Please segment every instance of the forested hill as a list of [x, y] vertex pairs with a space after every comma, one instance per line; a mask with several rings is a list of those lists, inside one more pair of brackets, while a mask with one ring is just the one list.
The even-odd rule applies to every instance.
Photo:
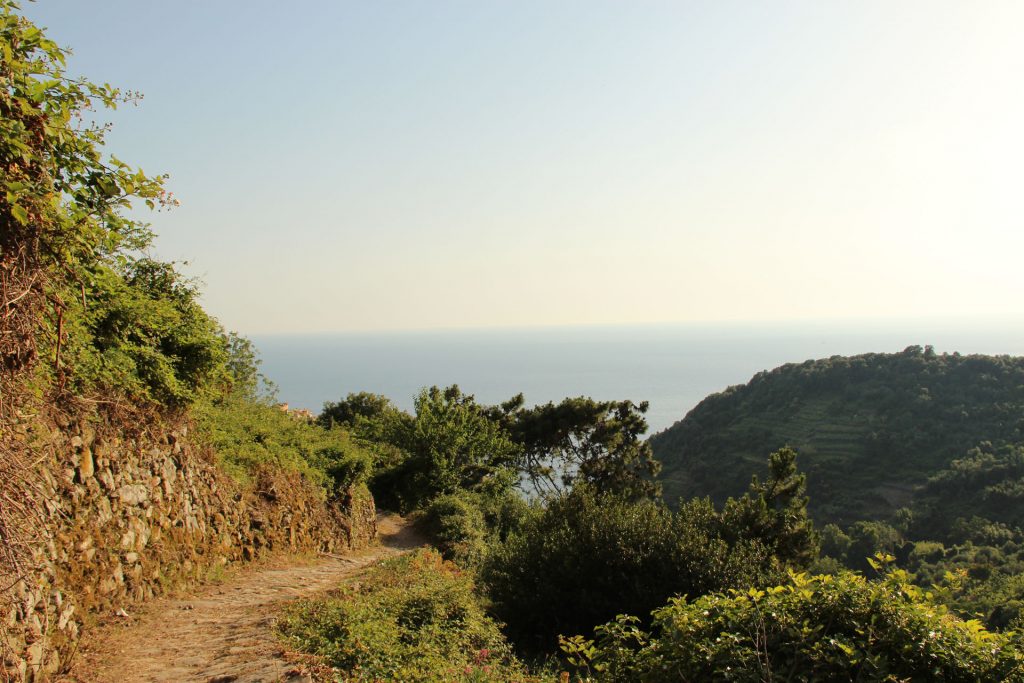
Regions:
[[[1024, 357], [941, 354], [915, 346], [895, 354], [867, 354], [790, 364], [755, 375], [749, 384], [731, 387], [704, 400], [679, 422], [649, 439], [657, 458], [662, 461], [665, 498], [670, 501], [705, 495], [719, 503], [746, 490], [751, 471], [763, 470], [765, 455], [785, 444], [798, 450], [800, 468], [807, 473], [811, 512], [820, 523], [891, 518], [900, 507], [934, 508], [935, 484], [963, 474], [965, 459], [950, 465], [983, 442], [992, 442], [991, 451], [1024, 441]], [[983, 477], [965, 483], [966, 505], [1000, 507], [990, 494], [994, 484], [1006, 489], [1018, 468], [996, 462]], [[966, 515], [992, 516], [964, 509]]]

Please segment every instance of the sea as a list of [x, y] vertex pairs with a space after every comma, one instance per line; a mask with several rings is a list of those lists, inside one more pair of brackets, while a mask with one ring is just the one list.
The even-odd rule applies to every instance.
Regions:
[[278, 401], [318, 413], [326, 401], [337, 401], [352, 392], [367, 391], [387, 396], [401, 409], [412, 410], [414, 397], [425, 387], [455, 384], [484, 404], [496, 404], [522, 392], [528, 405], [580, 396], [603, 400], [648, 401], [648, 435], [673, 425], [706, 396], [749, 381], [754, 374], [786, 364], [839, 355], [901, 351], [910, 345], [933, 346], [936, 352], [1024, 355], [1024, 318], [1010, 320], [956, 321], [928, 320], [594, 326], [366, 333], [253, 335], [262, 358], [261, 371], [278, 385]]

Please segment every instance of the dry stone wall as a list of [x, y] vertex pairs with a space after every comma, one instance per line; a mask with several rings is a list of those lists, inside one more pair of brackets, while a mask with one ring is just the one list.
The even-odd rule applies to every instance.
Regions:
[[38, 418], [18, 426], [18, 437], [38, 456], [36, 478], [45, 511], [41, 517], [30, 569], [4, 583], [0, 649], [3, 655], [2, 680], [33, 681], [50, 679], [66, 666], [84, 629], [97, 615], [117, 612], [175, 587], [194, 582], [231, 563], [252, 560], [275, 551], [339, 553], [369, 545], [376, 536], [375, 509], [369, 493], [361, 486], [326, 502], [321, 492], [296, 474], [266, 469], [255, 473], [251, 485], [242, 487], [215, 467], [212, 454], [193, 446], [186, 426], [143, 428], [131, 435], [92, 414], [91, 419]]

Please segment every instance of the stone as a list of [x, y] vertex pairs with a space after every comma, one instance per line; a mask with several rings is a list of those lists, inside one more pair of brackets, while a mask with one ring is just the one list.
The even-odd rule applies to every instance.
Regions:
[[141, 505], [149, 500], [149, 492], [147, 486], [143, 484], [127, 484], [119, 488], [117, 492], [117, 496], [125, 505]]
[[177, 479], [178, 469], [176, 463], [172, 458], [164, 458], [162, 465], [162, 476], [164, 480], [173, 482]]
[[104, 486], [108, 491], [112, 491], [115, 487], [115, 482], [112, 471], [109, 467], [105, 467], [99, 474], [97, 478]]
[[93, 454], [90, 448], [84, 447], [79, 455], [78, 475], [79, 481], [87, 481], [93, 477], [95, 470]]
[[43, 663], [44, 647], [44, 643], [41, 641], [36, 641], [26, 649], [26, 654], [27, 664], [29, 669], [37, 670], [41, 668]]
[[134, 533], [134, 537], [132, 547], [126, 549], [133, 549], [136, 551], [141, 551], [148, 545], [151, 535], [151, 530], [147, 523], [136, 516], [129, 521], [129, 526]]
[[97, 521], [99, 526], [105, 525], [113, 519], [113, 513], [109, 499], [106, 497], [100, 497], [97, 506]]
[[66, 630], [68, 624], [73, 616], [75, 609], [74, 605], [69, 605], [59, 614], [58, 625], [58, 630]]

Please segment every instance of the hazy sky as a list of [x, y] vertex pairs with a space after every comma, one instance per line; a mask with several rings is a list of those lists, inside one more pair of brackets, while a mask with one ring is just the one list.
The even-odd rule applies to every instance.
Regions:
[[1024, 76], [1024, 3], [1013, 1], [599, 2], [439, 1], [43, 0], [24, 9], [60, 43], [74, 48], [71, 71], [146, 93], [141, 107], [118, 110], [109, 150], [152, 173], [167, 172], [181, 208], [153, 216], [160, 257], [186, 260], [205, 283], [205, 304], [229, 327], [245, 333], [596, 323], [930, 316], [1024, 316]]

